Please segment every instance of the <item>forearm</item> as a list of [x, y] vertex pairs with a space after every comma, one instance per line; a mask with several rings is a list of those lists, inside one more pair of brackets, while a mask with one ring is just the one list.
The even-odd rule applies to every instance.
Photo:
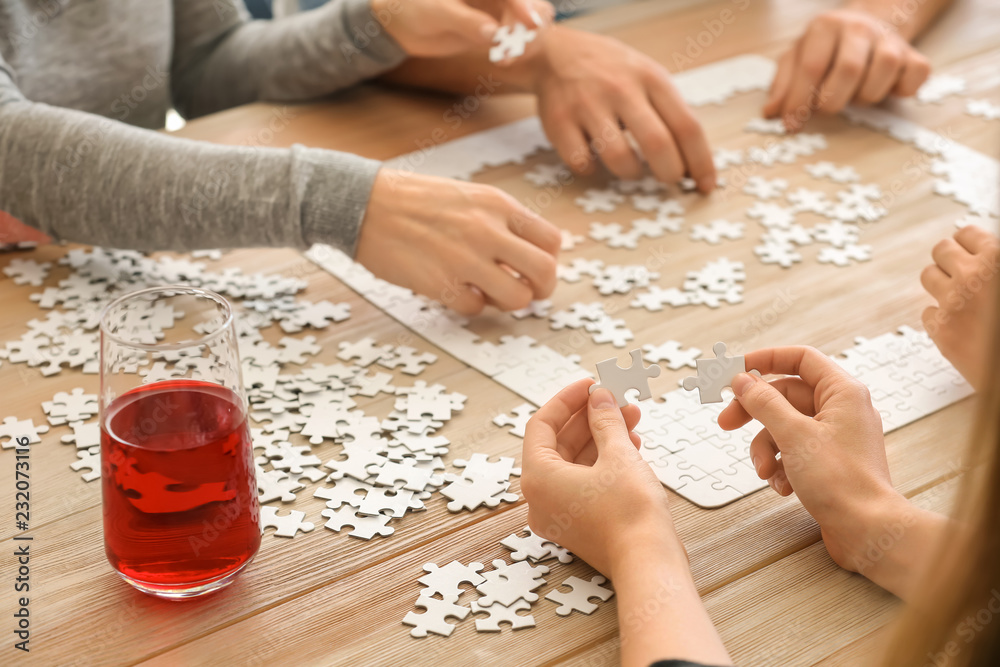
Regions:
[[621, 639], [621, 660], [624, 667], [647, 667], [657, 661], [667, 659], [683, 659], [710, 665], [728, 665], [732, 663], [702, 603], [693, 581], [686, 556], [676, 538], [662, 535], [662, 527], [644, 532], [644, 538], [628, 542], [623, 553], [613, 560], [611, 577], [616, 592]]
[[220, 20], [214, 5], [200, 0], [175, 0], [176, 35], [172, 85], [178, 108], [187, 116], [197, 116], [253, 101], [298, 101], [324, 96], [385, 72], [403, 62], [405, 54], [372, 14], [368, 0], [335, 0], [322, 8], [274, 21], [246, 21], [235, 7]]
[[864, 515], [857, 523], [856, 535], [847, 565], [884, 589], [907, 601], [912, 601], [931, 561], [950, 528], [950, 521], [946, 516], [918, 508], [900, 495], [866, 508]]
[[413, 58], [379, 78], [382, 82], [405, 87], [431, 90], [460, 95], [475, 94], [477, 87], [489, 86], [490, 94], [504, 94], [528, 92], [532, 90], [530, 73], [525, 71], [522, 64], [503, 68], [490, 64], [484, 52], [449, 58], [435, 59]]
[[896, 30], [908, 41], [912, 41], [922, 33], [953, 0], [848, 0], [845, 6], [868, 12]]
[[22, 101], [0, 104], [0, 209], [57, 239], [139, 250], [187, 250], [206, 247], [303, 246], [322, 240], [352, 253], [378, 163], [353, 156], [298, 147], [291, 150], [219, 145], [184, 140], [83, 113]]

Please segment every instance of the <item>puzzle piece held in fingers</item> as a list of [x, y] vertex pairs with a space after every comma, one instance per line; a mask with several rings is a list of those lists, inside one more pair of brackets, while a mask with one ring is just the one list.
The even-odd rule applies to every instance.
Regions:
[[656, 363], [648, 367], [643, 367], [641, 350], [637, 349], [630, 352], [632, 362], [630, 366], [626, 368], [619, 366], [615, 357], [598, 363], [597, 367], [600, 383], [590, 386], [590, 393], [599, 388], [605, 388], [612, 392], [620, 408], [629, 404], [624, 394], [631, 389], [639, 390], [638, 400], [651, 398], [651, 393], [648, 383], [649, 379], [659, 377], [661, 370]]
[[[716, 359], [701, 359], [697, 360], [698, 375], [683, 379], [683, 388], [689, 391], [699, 389], [700, 403], [718, 403], [723, 401], [721, 392], [725, 388], [730, 386], [733, 379], [737, 374], [747, 372], [744, 355], [726, 357], [726, 344], [718, 341], [713, 347]], [[759, 371], [753, 370], [752, 373], [760, 376]]]

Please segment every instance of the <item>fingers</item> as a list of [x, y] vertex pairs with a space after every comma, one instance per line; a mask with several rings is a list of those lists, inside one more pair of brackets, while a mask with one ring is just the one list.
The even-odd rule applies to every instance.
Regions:
[[515, 21], [525, 24], [528, 28], [537, 27], [543, 27], [546, 23], [544, 18], [534, 3], [530, 0], [506, 0], [505, 7]]
[[905, 97], [914, 95], [927, 79], [931, 71], [930, 63], [921, 54], [914, 50], [910, 49], [907, 55], [906, 61], [903, 72], [892, 92], [898, 96]]
[[637, 433], [630, 431], [629, 434], [629, 438], [636, 450], [639, 450], [642, 444], [641, 436]]
[[778, 439], [794, 441], [796, 432], [807, 425], [811, 420], [796, 409], [781, 393], [769, 383], [751, 374], [743, 373], [734, 378], [732, 385], [733, 390], [746, 412], [759, 421]]
[[936, 244], [932, 250], [932, 258], [945, 274], [949, 276], [954, 276], [960, 271], [962, 259], [969, 256], [962, 246], [953, 238], [946, 238]]
[[622, 179], [635, 179], [640, 177], [642, 173], [642, 166], [638, 157], [626, 139], [617, 120], [609, 117], [600, 117], [595, 114], [605, 112], [604, 108], [585, 114], [584, 127], [594, 143], [601, 159], [611, 172]]
[[767, 480], [770, 486], [782, 497], [786, 497], [792, 494], [794, 490], [788, 480], [782, 464], [779, 460], [778, 465], [778, 471]]
[[707, 137], [702, 126], [696, 119], [676, 88], [663, 72], [656, 71], [650, 75], [649, 98], [655, 110], [666, 123], [678, 147], [689, 176], [696, 181], [699, 191], [706, 193], [710, 192], [716, 187], [717, 177], [715, 167]]
[[779, 450], [773, 438], [768, 430], [764, 427], [753, 439], [750, 446], [750, 459], [759, 478], [766, 480], [773, 476], [778, 470], [777, 454]]
[[[770, 381], [771, 385], [785, 397], [793, 407], [806, 416], [813, 417], [816, 413], [814, 389], [800, 378], [796, 377], [786, 377]], [[742, 427], [753, 419], [738, 400], [733, 400], [719, 415], [718, 420], [719, 426], [725, 430], [732, 430]]]
[[937, 264], [927, 266], [921, 273], [920, 281], [925, 290], [940, 303], [943, 302], [949, 290], [949, 283], [950, 279], [948, 275], [943, 272]]
[[[554, 5], [546, 0], [531, 0], [530, 7], [537, 26], [541, 27], [545, 25], [549, 25], [553, 23], [556, 13], [556, 9]], [[540, 23], [538, 19], [541, 19]]]
[[[593, 441], [587, 409], [585, 405], [577, 413], [573, 415], [557, 436], [558, 440], [557, 449], [564, 459], [584, 464], [592, 464], [593, 460], [582, 461], [578, 460], [579, 455], [588, 445], [592, 445]], [[627, 430], [631, 432], [638, 423], [641, 414], [637, 406], [631, 404], [621, 409]], [[594, 457], [596, 461], [596, 451]]]
[[684, 176], [685, 170], [682, 156], [669, 130], [663, 121], [647, 103], [642, 105], [632, 105], [627, 109], [622, 110], [623, 120], [641, 147], [651, 169], [658, 180], [665, 183], [673, 183], [678, 181]]
[[575, 172], [581, 174], [588, 174], [594, 171], [594, 161], [584, 133], [575, 118], [571, 116], [568, 110], [561, 109], [553, 113], [551, 118], [547, 115], [543, 116], [546, 134], [562, 160]]
[[443, 26], [447, 26], [447, 31], [460, 36], [477, 46], [490, 44], [499, 25], [495, 19], [487, 13], [471, 7], [461, 1], [441, 3], [440, 11], [442, 12], [441, 21]]
[[566, 387], [535, 412], [526, 424], [524, 443], [524, 459], [537, 458], [545, 452], [551, 455], [556, 453], [557, 435], [580, 409], [586, 406], [589, 398], [589, 387], [595, 382], [587, 377]]
[[881, 101], [889, 94], [902, 74], [904, 63], [904, 49], [896, 40], [882, 39], [876, 46], [872, 55], [870, 66], [862, 84], [855, 97], [855, 101], [862, 104], [875, 104]]
[[505, 311], [517, 310], [528, 306], [533, 297], [532, 288], [516, 277], [508, 270], [493, 262], [476, 260], [472, 260], [468, 268], [471, 283], [480, 289], [488, 302]]
[[849, 27], [844, 30], [839, 41], [831, 70], [820, 88], [818, 99], [820, 110], [827, 113], [835, 113], [840, 111], [853, 99], [860, 88], [867, 70], [872, 47], [872, 36], [863, 29], [854, 29]]
[[796, 50], [792, 49], [784, 54], [778, 61], [777, 70], [769, 91], [768, 98], [762, 110], [762, 115], [766, 118], [773, 118], [777, 116], [790, 89], [796, 63]]
[[811, 116], [817, 102], [815, 98], [819, 85], [826, 76], [835, 55], [837, 47], [838, 29], [815, 20], [809, 27], [797, 47], [797, 62], [789, 92], [783, 104], [781, 114], [787, 129], [793, 132], [800, 130], [807, 119]]
[[925, 330], [932, 339], [936, 339], [936, 335], [939, 331], [940, 320], [942, 311], [939, 307], [931, 306], [922, 311], [921, 320]]
[[745, 354], [746, 368], [758, 370], [763, 375], [775, 374], [780, 375], [798, 375], [810, 386], [815, 387], [828, 375], [840, 375], [851, 377], [836, 362], [814, 348], [806, 346], [784, 346], [786, 347], [765, 348]]
[[561, 234], [560, 229], [544, 218], [525, 207], [512, 198], [510, 199], [518, 209], [508, 217], [508, 228], [517, 235], [552, 256], [557, 256], [561, 246]]
[[616, 451], [624, 443], [628, 443], [628, 448], [632, 449], [632, 444], [628, 434], [624, 418], [613, 395], [607, 389], [601, 388], [592, 393], [588, 405], [588, 415], [591, 433], [600, 455]]
[[[472, 316], [480, 314], [486, 304], [485, 297], [481, 290], [471, 285], [460, 285], [453, 288], [449, 293], [452, 298], [448, 299], [446, 305], [453, 310], [462, 315], [468, 316]], [[441, 284], [448, 284], [448, 282], [443, 280]]]
[[977, 225], [970, 224], [963, 227], [956, 232], [954, 236], [955, 241], [971, 254], [978, 254], [985, 251], [992, 251], [996, 249], [998, 242], [997, 237], [985, 229]]
[[497, 250], [497, 260], [509, 266], [529, 282], [532, 294], [535, 299], [543, 298], [551, 294], [556, 285], [556, 262], [553, 256], [534, 245], [515, 238], [508, 238], [501, 241]]

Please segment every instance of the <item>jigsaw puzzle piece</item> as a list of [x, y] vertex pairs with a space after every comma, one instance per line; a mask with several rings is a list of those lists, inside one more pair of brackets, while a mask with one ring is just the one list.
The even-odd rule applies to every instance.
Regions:
[[303, 521], [305, 513], [300, 511], [292, 510], [286, 516], [279, 516], [277, 508], [270, 506], [262, 506], [261, 511], [261, 533], [263, 534], [265, 528], [272, 527], [276, 529], [274, 536], [291, 538], [295, 537], [298, 531], [309, 532], [315, 528], [314, 523]]
[[[732, 380], [737, 374], [747, 372], [743, 355], [727, 357], [726, 353], [727, 345], [723, 342], [717, 342], [713, 347], [713, 351], [716, 355], [716, 359], [699, 359], [697, 363], [698, 375], [683, 379], [683, 388], [689, 391], [698, 389], [701, 403], [718, 403], [723, 401], [721, 391], [731, 385]], [[759, 371], [752, 371], [759, 376]]]
[[744, 496], [735, 488], [728, 486], [721, 486], [721, 480], [710, 474], [700, 479], [695, 479], [688, 477], [682, 479], [683, 484], [676, 489], [678, 494], [695, 504], [706, 509], [721, 507]]
[[629, 367], [620, 367], [616, 358], [608, 359], [597, 363], [597, 371], [600, 378], [600, 382], [590, 387], [590, 393], [599, 388], [608, 389], [614, 396], [620, 409], [629, 404], [625, 394], [631, 389], [638, 390], [638, 397], [639, 401], [651, 398], [651, 393], [648, 380], [660, 376], [661, 368], [655, 364], [643, 368], [642, 349], [636, 349], [629, 352], [632, 362]]
[[457, 597], [453, 596], [447, 597], [441, 600], [427, 596], [421, 595], [415, 603], [416, 607], [425, 609], [424, 613], [409, 612], [402, 621], [404, 625], [412, 626], [411, 636], [420, 638], [432, 633], [447, 637], [454, 631], [455, 625], [447, 622], [446, 618], [455, 618], [460, 621], [465, 619], [472, 610], [468, 607], [456, 605]]
[[607, 602], [614, 594], [613, 590], [600, 586], [607, 581], [603, 576], [597, 575], [588, 581], [572, 576], [563, 581], [559, 586], [569, 586], [571, 590], [567, 592], [556, 590], [551, 591], [545, 596], [547, 600], [553, 601], [560, 605], [556, 610], [556, 614], [560, 616], [569, 616], [574, 610], [588, 615], [597, 610], [598, 606], [589, 600], [594, 598]]
[[521, 615], [516, 612], [530, 610], [531, 604], [523, 600], [519, 600], [508, 606], [497, 603], [485, 607], [475, 600], [471, 604], [471, 610], [473, 614], [485, 613], [490, 615], [487, 619], [477, 619], [475, 624], [477, 632], [501, 632], [501, 623], [507, 623], [514, 630], [531, 627], [535, 627], [536, 623], [533, 616], [529, 614]]

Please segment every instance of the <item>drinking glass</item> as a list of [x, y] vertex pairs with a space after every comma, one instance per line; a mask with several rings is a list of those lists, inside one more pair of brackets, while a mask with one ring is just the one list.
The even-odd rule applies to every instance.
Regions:
[[120, 297], [106, 308], [101, 319], [101, 380], [100, 407], [103, 513], [105, 549], [110, 563], [123, 579], [142, 592], [169, 599], [186, 599], [226, 587], [256, 554], [260, 544], [261, 530], [252, 450], [233, 313], [230, 304], [217, 293], [185, 286], [166, 286], [146, 289]]

